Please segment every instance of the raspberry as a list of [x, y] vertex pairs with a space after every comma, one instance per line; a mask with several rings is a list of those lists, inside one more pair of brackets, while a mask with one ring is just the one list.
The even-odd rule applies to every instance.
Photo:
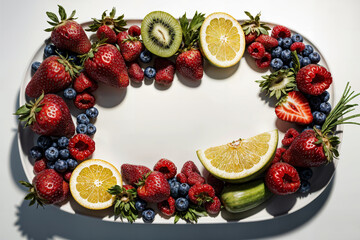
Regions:
[[202, 184], [205, 183], [205, 179], [199, 174], [195, 172], [193, 172], [189, 174], [187, 181], [187, 183], [191, 186], [198, 184]]
[[81, 93], [82, 92], [87, 91], [91, 92], [96, 90], [98, 87], [97, 83], [89, 78], [88, 76], [83, 73], [81, 73], [74, 81], [73, 83], [73, 87], [77, 93]]
[[299, 132], [293, 128], [289, 128], [291, 129], [288, 129], [282, 141], [282, 144], [287, 147], [288, 146], [290, 146], [293, 141], [299, 134]]
[[273, 164], [268, 170], [265, 177], [265, 182], [270, 191], [274, 193], [275, 194], [281, 195], [285, 195], [290, 194], [295, 192], [299, 189], [300, 185], [300, 178], [298, 173], [296, 169], [292, 166], [291, 165], [284, 162], [280, 162]]
[[140, 27], [136, 25], [132, 25], [128, 30], [128, 34], [134, 37], [140, 36], [141, 34], [141, 29]]
[[176, 180], [180, 183], [187, 183], [187, 178], [185, 174], [183, 173], [178, 173], [176, 176]]
[[177, 169], [175, 165], [172, 161], [168, 160], [169, 159], [162, 158], [156, 163], [154, 167], [154, 171], [158, 171], [164, 174], [164, 175], [166, 179], [170, 179], [175, 177], [177, 172]]
[[272, 29], [272, 31], [271, 36], [277, 39], [278, 38], [290, 38], [291, 36], [291, 32], [287, 27], [279, 25], [278, 25], [276, 26]]
[[200, 172], [197, 167], [193, 161], [188, 161], [186, 162], [185, 162], [182, 168], [181, 173], [183, 173], [187, 176], [185, 177], [189, 177], [190, 173], [195, 172], [199, 174], [200, 176]]
[[216, 195], [212, 200], [212, 202], [207, 202], [204, 204], [205, 208], [205, 209], [208, 214], [215, 215], [219, 213], [221, 209], [221, 203], [218, 197]]
[[77, 134], [70, 139], [68, 147], [71, 155], [77, 160], [84, 160], [90, 156], [95, 150], [95, 143], [88, 135], [82, 134]]
[[79, 109], [87, 109], [93, 107], [95, 104], [95, 97], [89, 93], [85, 92], [84, 92], [77, 95], [74, 101], [74, 105]]
[[265, 52], [265, 48], [261, 43], [257, 42], [253, 42], [248, 46], [247, 50], [252, 57], [256, 59], [262, 59], [260, 58], [264, 57]]
[[175, 211], [175, 200], [174, 198], [170, 196], [168, 199], [161, 202], [157, 204], [159, 211], [165, 215], [170, 217], [170, 216], [174, 215]]
[[215, 196], [215, 191], [213, 187], [211, 185], [207, 184], [196, 184], [190, 188], [188, 193], [189, 199], [192, 202], [198, 205], [201, 205], [206, 202], [211, 202]]
[[224, 182], [221, 180], [215, 177], [211, 174], [209, 174], [207, 178], [207, 184], [211, 185], [214, 189], [215, 191], [215, 193], [218, 197], [221, 194], [224, 187]]
[[267, 52], [265, 52], [263, 57], [260, 59], [256, 59], [255, 61], [257, 66], [262, 69], [265, 68], [269, 67], [271, 62], [271, 54]]
[[72, 171], [66, 171], [63, 175], [64, 180], [68, 182], [69, 182], [70, 179], [72, 174]]
[[327, 90], [330, 86], [332, 82], [332, 78], [331, 73], [327, 71], [324, 67], [315, 64], [311, 64], [304, 67], [299, 70], [296, 76], [296, 80], [298, 89], [302, 92], [311, 95], [320, 95]]
[[277, 40], [274, 38], [268, 35], [261, 34], [260, 36], [255, 39], [255, 41], [260, 43], [264, 46], [266, 50], [270, 51], [273, 48], [277, 47], [279, 45]]
[[295, 51], [295, 49], [297, 53], [298, 53], [302, 52], [305, 48], [305, 44], [301, 42], [295, 42], [290, 46], [290, 49], [291, 51]]
[[42, 158], [42, 159], [35, 161], [33, 168], [34, 173], [37, 174], [41, 172], [43, 170], [47, 168], [46, 162], [47, 162], [45, 158]]
[[275, 155], [272, 161], [272, 164], [274, 164], [278, 162], [282, 161], [282, 154], [287, 150], [284, 148], [277, 148], [276, 153], [275, 151]]

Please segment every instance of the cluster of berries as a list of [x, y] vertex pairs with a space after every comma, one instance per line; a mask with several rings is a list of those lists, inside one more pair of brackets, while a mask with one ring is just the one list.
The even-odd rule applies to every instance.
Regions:
[[328, 91], [324, 91], [321, 95], [317, 96], [314, 96], [305, 94], [305, 97], [308, 99], [311, 110], [313, 117], [313, 122], [310, 124], [305, 126], [304, 130], [303, 131], [314, 128], [315, 127], [320, 130], [322, 126], [330, 112], [331, 112], [332, 108], [331, 104], [329, 103], [330, 95]]
[[76, 131], [78, 134], [86, 134], [90, 136], [94, 135], [96, 131], [96, 128], [93, 122], [97, 117], [99, 113], [98, 109], [96, 107], [92, 107], [88, 109], [86, 109], [85, 113], [81, 113], [76, 117], [77, 121], [76, 120], [77, 124]]

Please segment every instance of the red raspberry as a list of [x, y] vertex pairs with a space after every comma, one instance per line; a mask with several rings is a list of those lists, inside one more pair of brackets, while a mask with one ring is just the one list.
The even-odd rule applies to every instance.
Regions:
[[269, 67], [271, 62], [271, 54], [267, 52], [266, 51], [264, 55], [261, 59], [257, 59], [255, 60], [257, 67], [261, 68], [261, 69]]
[[190, 188], [188, 193], [189, 199], [192, 202], [198, 205], [201, 205], [205, 203], [206, 202], [211, 202], [212, 200], [215, 196], [215, 191], [212, 186], [211, 186], [208, 184], [196, 184]]
[[132, 25], [128, 30], [128, 34], [134, 37], [140, 36], [141, 34], [141, 29], [140, 27], [136, 25]]
[[287, 150], [284, 148], [277, 148], [276, 153], [275, 151], [275, 155], [272, 161], [272, 164], [274, 164], [278, 162], [281, 162], [282, 160], [282, 154]]
[[311, 64], [304, 67], [299, 70], [296, 76], [296, 80], [298, 89], [302, 92], [311, 95], [320, 95], [327, 90], [330, 86], [332, 82], [332, 78], [331, 73], [327, 71], [324, 67], [315, 64]]
[[300, 185], [300, 180], [299, 175], [296, 169], [292, 166], [291, 165], [284, 162], [279, 162], [272, 165], [271, 165], [266, 174], [265, 178], [265, 182], [270, 191], [274, 193], [275, 194], [281, 195], [285, 195], [290, 194], [295, 192], [299, 189]]
[[131, 185], [126, 184], [122, 186], [125, 190], [134, 189], [136, 189]]
[[88, 135], [84, 134], [77, 134], [70, 139], [68, 147], [71, 155], [77, 160], [84, 160], [90, 156], [92, 155], [92, 154], [95, 150], [95, 143]]
[[183, 173], [178, 173], [176, 176], [177, 181], [181, 183], [187, 183], [187, 178], [185, 174]]
[[128, 73], [130, 78], [135, 82], [141, 82], [144, 78], [144, 73], [142, 69], [138, 63], [136, 62], [132, 62], [127, 64], [128, 68]]
[[248, 46], [247, 50], [252, 57], [256, 59], [262, 59], [260, 58], [264, 57], [265, 52], [265, 48], [261, 43], [257, 42], [253, 42]]
[[209, 176], [208, 174], [206, 181], [207, 179], [207, 184], [211, 185], [214, 189], [215, 190], [215, 194], [218, 196], [221, 194], [224, 187], [224, 182], [221, 180], [215, 177], [211, 174], [209, 172]]
[[207, 202], [204, 204], [205, 208], [205, 209], [208, 214], [215, 215], [219, 213], [221, 209], [221, 203], [218, 197], [216, 195], [212, 200], [211, 202]]
[[176, 209], [175, 208], [175, 199], [170, 196], [168, 199], [163, 201], [159, 203], [157, 203], [157, 208], [158, 206], [159, 211], [165, 215], [170, 217], [170, 216], [174, 215]]
[[245, 36], [246, 44], [247, 45], [251, 44], [256, 39], [257, 35], [255, 32], [253, 32], [249, 33], [249, 34]]
[[197, 167], [193, 161], [188, 161], [186, 162], [185, 162], [182, 168], [181, 173], [183, 173], [187, 176], [185, 177], [189, 177], [190, 173], [195, 172], [199, 174], [200, 176], [200, 172]]
[[191, 172], [193, 173], [190, 173], [187, 179], [187, 183], [191, 186], [198, 184], [202, 184], [205, 183], [205, 179], [199, 174], [195, 172]]
[[72, 171], [66, 171], [63, 175], [64, 180], [68, 182], [69, 182], [72, 174]]
[[271, 36], [277, 39], [280, 38], [284, 38], [291, 37], [291, 32], [288, 28], [284, 26], [278, 25], [279, 26], [275, 26], [272, 30]]
[[93, 107], [95, 104], [95, 97], [89, 93], [85, 92], [78, 94], [74, 100], [74, 105], [79, 109], [87, 109]]
[[274, 38], [268, 35], [262, 34], [260, 36], [255, 39], [255, 41], [261, 43], [265, 48], [265, 49], [269, 51], [270, 50], [273, 48], [278, 46], [278, 41]]
[[172, 161], [168, 160], [169, 159], [162, 158], [156, 163], [154, 167], [154, 171], [158, 171], [164, 174], [164, 175], [166, 179], [170, 179], [175, 177], [177, 172], [177, 169], [175, 165]]
[[295, 42], [290, 46], [290, 49], [291, 51], [295, 51], [295, 49], [297, 53], [298, 53], [302, 52], [305, 48], [305, 44], [301, 42]]
[[293, 141], [299, 134], [299, 133], [296, 129], [292, 128], [288, 129], [284, 136], [283, 141], [282, 139], [282, 144], [287, 147], [288, 146], [290, 146]]
[[47, 160], [45, 158], [41, 158], [43, 159], [40, 159], [36, 161], [35, 162], [33, 168], [34, 173], [35, 175], [39, 173], [45, 169], [47, 168]]
[[97, 36], [99, 40], [107, 38], [106, 43], [112, 44], [116, 43], [117, 37], [115, 31], [108, 26], [107, 25], [103, 25], [99, 27], [96, 33]]
[[82, 73], [74, 80], [73, 85], [73, 87], [77, 93], [80, 93], [86, 91], [92, 92], [96, 90], [98, 88], [98, 84], [94, 81], [89, 78], [88, 76], [83, 73]]
[[174, 77], [175, 71], [175, 64], [171, 61], [167, 59], [158, 57], [158, 58], [155, 59], [154, 65], [156, 70], [155, 81], [157, 83], [162, 85], [166, 85], [172, 83]]

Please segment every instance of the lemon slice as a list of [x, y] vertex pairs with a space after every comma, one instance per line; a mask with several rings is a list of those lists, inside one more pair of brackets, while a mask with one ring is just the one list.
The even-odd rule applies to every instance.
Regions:
[[206, 169], [215, 176], [228, 182], [235, 182], [233, 183], [244, 182], [253, 179], [266, 169], [269, 165], [274, 156], [277, 147], [278, 139], [278, 131], [276, 130], [263, 133], [247, 139], [240, 139], [224, 145], [209, 148], [205, 150], [198, 150], [197, 153], [198, 158]]
[[200, 31], [200, 42], [201, 50], [203, 54], [210, 62], [216, 66], [224, 68], [232, 66], [239, 62], [244, 53], [245, 48], [246, 44], [245, 40], [245, 36], [241, 26], [238, 21], [228, 14], [219, 12], [211, 14], [207, 16], [202, 25]]
[[103, 160], [95, 159], [91, 159], [83, 162], [76, 167], [73, 171], [70, 180], [70, 190], [73, 197], [79, 204], [86, 208], [96, 210], [104, 209], [110, 207], [113, 203], [116, 197], [106, 192], [109, 188], [115, 185], [119, 185], [122, 186], [122, 180], [120, 172], [111, 164]]

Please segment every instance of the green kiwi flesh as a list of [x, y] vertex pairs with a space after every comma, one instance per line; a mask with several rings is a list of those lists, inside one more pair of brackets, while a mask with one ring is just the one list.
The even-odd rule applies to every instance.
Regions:
[[179, 23], [173, 16], [168, 13], [161, 11], [153, 11], [146, 15], [141, 24], [141, 35], [143, 42], [144, 46], [151, 52], [156, 55], [162, 57], [170, 57], [176, 53], [179, 48], [182, 41], [182, 32], [181, 27]]

